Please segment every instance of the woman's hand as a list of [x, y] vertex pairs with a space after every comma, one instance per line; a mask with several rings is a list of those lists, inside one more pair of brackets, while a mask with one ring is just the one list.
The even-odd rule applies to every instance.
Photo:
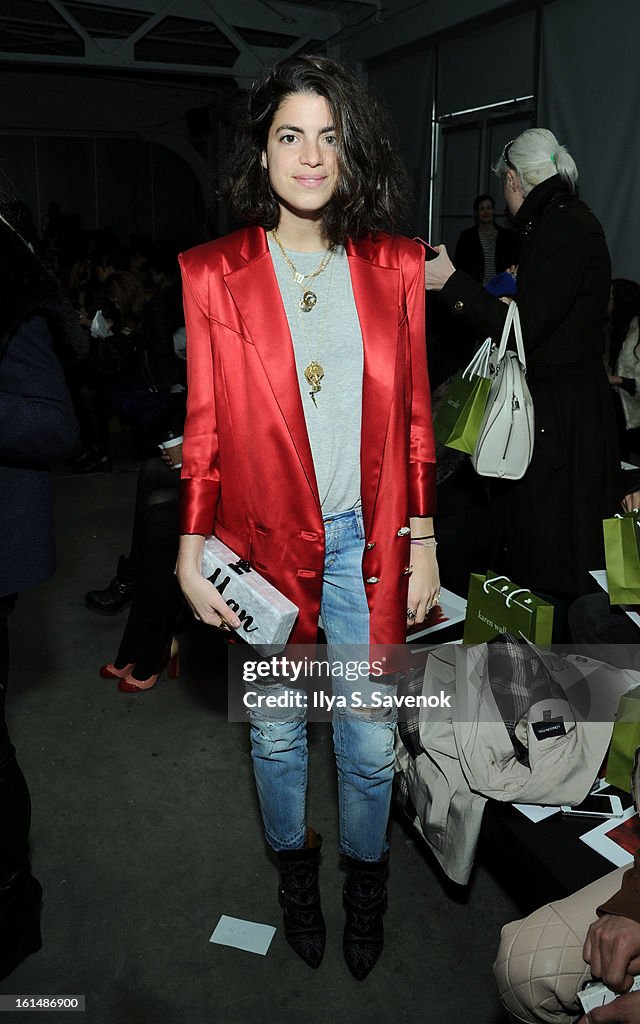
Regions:
[[626, 495], [621, 504], [624, 511], [629, 512], [640, 509], [640, 491], [634, 491]]
[[176, 573], [179, 584], [195, 618], [205, 623], [221, 629], [237, 628], [240, 624], [238, 616], [231, 610], [213, 584], [202, 576], [200, 566], [205, 536], [193, 534], [181, 535]]
[[172, 455], [162, 447], [160, 450], [160, 457], [166, 466], [170, 469], [178, 471], [182, 467], [175, 464], [182, 462], [182, 444], [178, 445], [174, 445], [171, 450]]
[[415, 612], [415, 617], [407, 616], [407, 627], [423, 623], [430, 610], [437, 604], [440, 596], [440, 579], [435, 547], [425, 547], [419, 544], [415, 544], [411, 546], [412, 558], [412, 571], [409, 582], [407, 609]]
[[618, 386], [622, 384], [623, 378], [618, 375], [609, 375], [608, 378], [610, 385]]
[[234, 629], [240, 625], [240, 620], [231, 610], [222, 597], [210, 581], [205, 579], [200, 573], [194, 574], [189, 574], [185, 577], [178, 573], [178, 580], [184, 595], [196, 619], [223, 630]]
[[437, 258], [425, 261], [425, 286], [427, 290], [441, 290], [455, 270], [455, 269], [448, 255], [447, 250], [445, 245], [434, 246], [440, 254]]

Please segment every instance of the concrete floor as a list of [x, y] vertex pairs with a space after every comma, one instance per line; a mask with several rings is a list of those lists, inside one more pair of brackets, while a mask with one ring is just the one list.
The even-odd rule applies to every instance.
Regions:
[[[34, 871], [44, 885], [43, 950], [23, 963], [0, 987], [0, 993], [85, 994], [89, 1024], [123, 1021], [139, 1024], [272, 1024], [317, 1024], [329, 1017], [352, 1024], [413, 1023], [417, 1020], [470, 1024], [505, 1024], [490, 971], [502, 923], [522, 914], [481, 864], [465, 901], [450, 896], [419, 840], [398, 821], [393, 824], [385, 952], [373, 974], [362, 984], [352, 979], [341, 957], [341, 873], [338, 862], [335, 782], [328, 727], [312, 726], [309, 819], [324, 838], [321, 880], [329, 943], [321, 969], [313, 972], [289, 950], [281, 931], [275, 866], [262, 841], [251, 770], [246, 725], [226, 722], [224, 649], [198, 626], [184, 638], [182, 676], [176, 683], [163, 677], [153, 690], [137, 695], [120, 694], [113, 683], [98, 679], [97, 667], [114, 657], [126, 614], [106, 619], [84, 609], [84, 592], [109, 582], [119, 553], [127, 550], [136, 481], [131, 464], [122, 463], [111, 475], [56, 476], [59, 570], [53, 581], [22, 596], [11, 623], [13, 653], [8, 720], [33, 797], [32, 852]], [[266, 957], [208, 943], [221, 913], [274, 925], [278, 930]], [[54, 1021], [77, 1020], [77, 1014], [59, 1012]]]

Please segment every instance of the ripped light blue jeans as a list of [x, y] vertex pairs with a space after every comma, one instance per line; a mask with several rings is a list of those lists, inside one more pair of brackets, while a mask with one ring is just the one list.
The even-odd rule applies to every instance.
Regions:
[[[394, 767], [394, 737], [397, 713], [389, 708], [333, 709], [333, 738], [338, 777], [338, 785], [341, 852], [358, 860], [378, 862], [389, 848], [386, 837]], [[276, 851], [303, 848], [306, 836], [307, 738], [304, 711], [295, 711], [276, 722], [267, 709], [250, 711], [253, 766], [267, 843]], [[345, 658], [345, 645], [369, 645], [369, 611], [364, 588], [362, 569], [364, 534], [361, 510], [355, 509], [325, 519], [325, 557], [321, 605], [321, 618], [329, 646], [328, 657], [334, 662], [333, 647], [341, 660]], [[350, 694], [354, 685], [335, 675], [332, 681], [333, 695]], [[264, 680], [263, 693], [277, 694], [296, 688]], [[382, 684], [376, 688], [395, 695], [395, 686]]]

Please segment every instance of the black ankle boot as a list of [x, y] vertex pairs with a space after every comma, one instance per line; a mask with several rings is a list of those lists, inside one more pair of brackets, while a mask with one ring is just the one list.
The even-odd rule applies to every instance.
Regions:
[[94, 590], [87, 593], [85, 597], [85, 606], [89, 609], [100, 614], [109, 615], [119, 614], [132, 600], [134, 583], [130, 559], [122, 555], [119, 559], [116, 574], [105, 590]]
[[363, 862], [347, 857], [347, 875], [343, 891], [343, 898], [346, 915], [346, 921], [343, 938], [343, 952], [346, 963], [356, 980], [363, 980], [375, 965], [382, 951], [384, 942], [383, 915], [387, 907], [387, 893], [385, 884], [388, 854], [379, 862]]
[[41, 948], [40, 915], [42, 895], [42, 888], [27, 868], [15, 872], [0, 882], [0, 980], [5, 978], [28, 956]]
[[284, 931], [287, 942], [302, 959], [313, 968], [319, 967], [324, 953], [326, 937], [326, 929], [321, 909], [318, 882], [319, 858], [322, 838], [309, 827], [305, 848], [278, 852], [280, 876], [279, 901], [284, 911]]

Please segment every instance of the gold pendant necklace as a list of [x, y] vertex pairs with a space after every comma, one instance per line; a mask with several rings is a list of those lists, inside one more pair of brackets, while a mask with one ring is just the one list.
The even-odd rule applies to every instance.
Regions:
[[[304, 282], [317, 277], [331, 264], [325, 305], [322, 311], [320, 326], [324, 329], [327, 317], [333, 269], [332, 258], [335, 252], [336, 247], [332, 246], [327, 252], [319, 265], [313, 273], [304, 275], [299, 272], [288, 255], [278, 237], [276, 232], [273, 228], [271, 233], [280, 251], [286, 265], [292, 272], [295, 281], [303, 290], [302, 298], [296, 303], [299, 313], [307, 313], [314, 309], [318, 301], [316, 293], [309, 289], [304, 290]], [[304, 368], [303, 373], [305, 379], [310, 388], [309, 395], [317, 409], [316, 396], [322, 389], [322, 383], [325, 373], [324, 368], [318, 359], [312, 357], [308, 365]], [[302, 334], [310, 356], [311, 350], [306, 331], [306, 322], [305, 317], [299, 316]]]
[[294, 279], [303, 292], [299, 302], [300, 311], [307, 313], [312, 311], [317, 303], [317, 294], [305, 285], [305, 281], [310, 281], [322, 274], [331, 261], [335, 251], [335, 246], [331, 246], [326, 252], [317, 268], [311, 274], [305, 275], [298, 271], [282, 244], [274, 228], [271, 233], [279, 248], [285, 262], [292, 273]]
[[321, 391], [322, 387], [321, 382], [324, 376], [324, 370], [321, 364], [313, 359], [310, 364], [304, 369], [304, 376], [311, 389], [309, 393], [315, 406], [317, 407], [315, 395]]

